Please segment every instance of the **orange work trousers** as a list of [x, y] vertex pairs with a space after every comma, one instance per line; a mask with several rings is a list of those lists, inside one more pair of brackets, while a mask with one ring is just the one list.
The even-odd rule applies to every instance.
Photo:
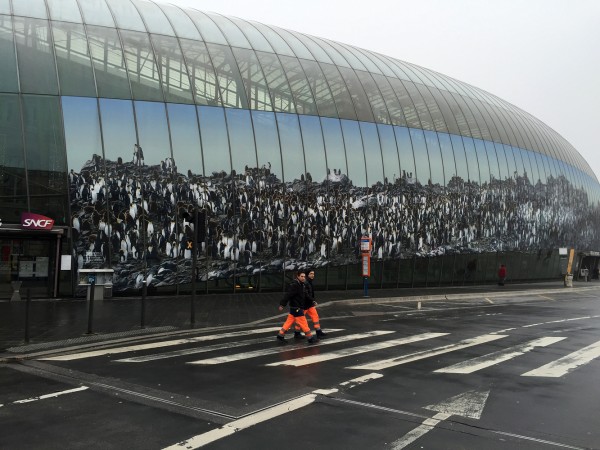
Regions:
[[[319, 316], [316, 307], [313, 306], [305, 310], [305, 316], [307, 316], [312, 320], [315, 330], [319, 330], [320, 329]], [[295, 332], [300, 332], [301, 330], [300, 326], [296, 325], [295, 328]]]
[[298, 330], [301, 329], [305, 334], [309, 339], [312, 335], [305, 316], [304, 315], [300, 316], [295, 316], [291, 314], [288, 314], [287, 318], [280, 331], [279, 332], [280, 335], [284, 335], [291, 327], [294, 323]]

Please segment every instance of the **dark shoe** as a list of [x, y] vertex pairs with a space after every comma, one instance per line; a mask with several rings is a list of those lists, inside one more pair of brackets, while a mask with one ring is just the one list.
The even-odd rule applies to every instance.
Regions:
[[303, 339], [306, 337], [300, 332], [294, 332], [294, 338], [297, 339]]
[[318, 342], [318, 340], [316, 336], [313, 336], [307, 340], [307, 344], [314, 344]]
[[317, 331], [316, 329], [316, 334], [318, 338], [326, 337], [327, 335], [328, 334], [324, 332], [320, 329], [318, 329]]
[[277, 337], [277, 339], [280, 343], [287, 344], [287, 341], [283, 335], [278, 334]]

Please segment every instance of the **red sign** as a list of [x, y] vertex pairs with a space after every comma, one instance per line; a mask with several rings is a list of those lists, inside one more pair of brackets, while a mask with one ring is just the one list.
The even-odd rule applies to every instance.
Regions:
[[26, 212], [21, 213], [21, 228], [29, 230], [44, 230], [48, 231], [52, 229], [55, 221], [52, 219], [42, 215]]

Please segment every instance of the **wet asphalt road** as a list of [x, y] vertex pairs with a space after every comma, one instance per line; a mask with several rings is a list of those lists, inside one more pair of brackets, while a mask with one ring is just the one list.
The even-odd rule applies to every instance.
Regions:
[[126, 344], [96, 348], [94, 353], [72, 351], [62, 357], [55, 354], [0, 364], [0, 449], [160, 449], [165, 448], [262, 449], [271, 444], [291, 449], [493, 449], [600, 448], [600, 349], [600, 291], [563, 291], [542, 294], [528, 293], [503, 298], [426, 302], [421, 305], [403, 302], [360, 305], [344, 304], [321, 308], [321, 324], [331, 333], [315, 347], [292, 339], [288, 345], [278, 345], [273, 337], [282, 320], [270, 319], [252, 327], [218, 332], [182, 332], [158, 339], [140, 338]]

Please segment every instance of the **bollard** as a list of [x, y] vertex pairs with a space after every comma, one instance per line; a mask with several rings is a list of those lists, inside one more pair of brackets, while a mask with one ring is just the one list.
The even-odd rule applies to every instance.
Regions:
[[363, 296], [364, 298], [368, 298], [369, 297], [368, 292], [368, 277], [364, 277], [363, 280], [363, 284], [364, 292]]
[[90, 287], [90, 296], [88, 306], [88, 327], [87, 334], [93, 334], [92, 328], [93, 316], [94, 295], [95, 293], [95, 279], [91, 280]]
[[28, 344], [30, 340], [29, 335], [29, 323], [30, 313], [31, 295], [31, 291], [29, 288], [27, 291], [26, 305], [25, 316], [25, 331], [24, 340], [26, 344]]
[[147, 285], [145, 279], [142, 283], [142, 287], [141, 308], [141, 317], [140, 326], [142, 329], [145, 328], [145, 313], [146, 307]]

